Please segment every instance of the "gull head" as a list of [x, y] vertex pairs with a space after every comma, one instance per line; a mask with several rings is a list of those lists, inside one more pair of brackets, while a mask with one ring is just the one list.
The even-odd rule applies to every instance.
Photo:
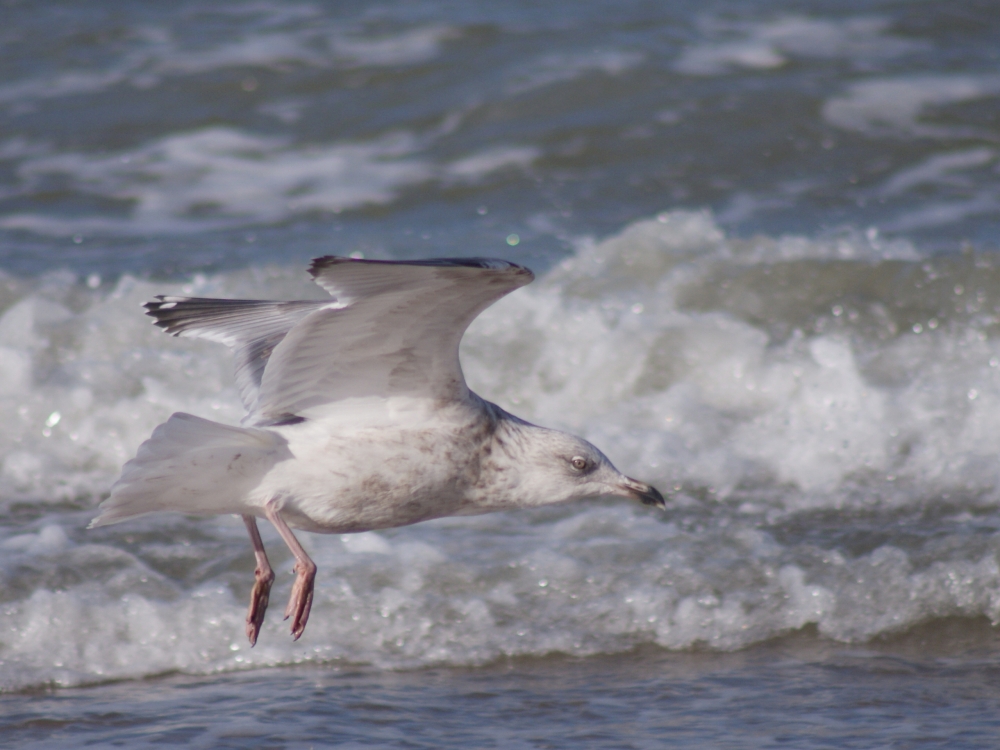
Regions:
[[616, 496], [640, 501], [644, 504], [664, 508], [666, 504], [663, 495], [653, 486], [626, 476], [620, 472], [600, 450], [587, 441], [569, 434], [545, 428], [523, 424], [517, 460], [520, 468], [521, 480], [517, 489], [521, 505], [530, 506], [558, 503], [593, 497]]

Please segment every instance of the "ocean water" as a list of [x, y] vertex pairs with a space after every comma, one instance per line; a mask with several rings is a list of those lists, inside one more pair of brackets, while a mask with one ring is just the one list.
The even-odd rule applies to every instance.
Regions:
[[[208, 747], [615, 747], [978, 748], [1000, 743], [1000, 216], [1000, 16], [982, 2], [579, 3], [563, 9], [512, 3], [103, 3], [5, 2], [0, 46], [0, 745], [53, 748], [187, 744]], [[667, 512], [608, 499], [347, 536], [300, 535], [319, 567], [314, 611], [303, 639], [293, 643], [278, 615], [293, 564], [275, 531], [261, 529], [276, 569], [275, 605], [253, 650], [242, 632], [254, 561], [241, 520], [160, 515], [90, 531], [84, 529], [126, 459], [175, 410], [235, 424], [242, 416], [225, 347], [162, 335], [141, 312], [153, 294], [322, 299], [304, 271], [310, 257], [333, 253], [383, 259], [490, 254], [530, 265], [539, 279], [483, 313], [462, 343], [469, 386], [523, 418], [585, 435], [627, 473], [654, 483], [669, 497]]]

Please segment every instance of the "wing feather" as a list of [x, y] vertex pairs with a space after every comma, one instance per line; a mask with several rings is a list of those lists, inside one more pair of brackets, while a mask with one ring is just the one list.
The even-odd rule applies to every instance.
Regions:
[[154, 318], [154, 323], [172, 335], [208, 339], [235, 349], [235, 380], [243, 403], [249, 413], [256, 412], [259, 389], [266, 365], [274, 349], [292, 327], [310, 313], [331, 303], [304, 301], [278, 302], [259, 300], [240, 300], [193, 298], [174, 296], [159, 296], [145, 304], [147, 314]]
[[479, 313], [506, 294], [532, 281], [532, 271], [507, 261], [492, 259], [439, 259], [416, 261], [374, 261], [328, 256], [314, 260], [310, 270], [316, 282], [336, 298], [337, 304], [312, 310], [291, 328], [274, 348], [261, 378], [255, 423], [282, 421], [322, 405], [348, 398], [410, 396], [448, 400], [467, 398], [468, 392], [458, 359], [459, 343], [467, 327]]

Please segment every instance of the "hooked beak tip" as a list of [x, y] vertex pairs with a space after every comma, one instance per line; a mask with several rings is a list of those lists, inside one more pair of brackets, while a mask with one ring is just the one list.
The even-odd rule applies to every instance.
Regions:
[[654, 506], [664, 509], [666, 508], [666, 502], [662, 494], [653, 486], [627, 477], [623, 487], [628, 495], [639, 500], [645, 505]]

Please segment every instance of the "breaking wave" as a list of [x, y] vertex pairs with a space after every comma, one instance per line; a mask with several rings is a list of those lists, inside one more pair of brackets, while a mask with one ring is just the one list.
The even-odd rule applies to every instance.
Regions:
[[[903, 240], [884, 241], [875, 231], [826, 238], [728, 238], [707, 212], [666, 212], [601, 241], [579, 240], [576, 252], [476, 320], [462, 347], [469, 385], [521, 417], [583, 433], [629, 474], [658, 483], [673, 499], [668, 513], [613, 501], [473, 518], [444, 519], [404, 529], [347, 536], [302, 535], [320, 570], [314, 611], [304, 639], [292, 644], [274, 611], [255, 650], [244, 643], [243, 616], [254, 564], [241, 522], [227, 517], [200, 521], [167, 514], [91, 531], [83, 529], [122, 464], [157, 424], [178, 409], [233, 424], [242, 416], [226, 350], [211, 343], [172, 339], [150, 325], [139, 305], [154, 294], [286, 298], [321, 297], [300, 268], [257, 267], [169, 284], [125, 276], [111, 281], [57, 272], [35, 279], [0, 278], [0, 411], [0, 496], [10, 525], [0, 528], [0, 659], [5, 689], [48, 683], [73, 684], [174, 671], [206, 672], [316, 660], [343, 660], [389, 667], [481, 663], [508, 655], [613, 653], [641, 645], [735, 649], [810, 625], [828, 638], [860, 642], [943, 616], [1000, 618], [1000, 537], [989, 519], [997, 504], [1000, 394], [1000, 275], [991, 257], [970, 254], [929, 258]], [[289, 560], [276, 534], [264, 535], [280, 572]], [[290, 581], [279, 576], [276, 601]]]

